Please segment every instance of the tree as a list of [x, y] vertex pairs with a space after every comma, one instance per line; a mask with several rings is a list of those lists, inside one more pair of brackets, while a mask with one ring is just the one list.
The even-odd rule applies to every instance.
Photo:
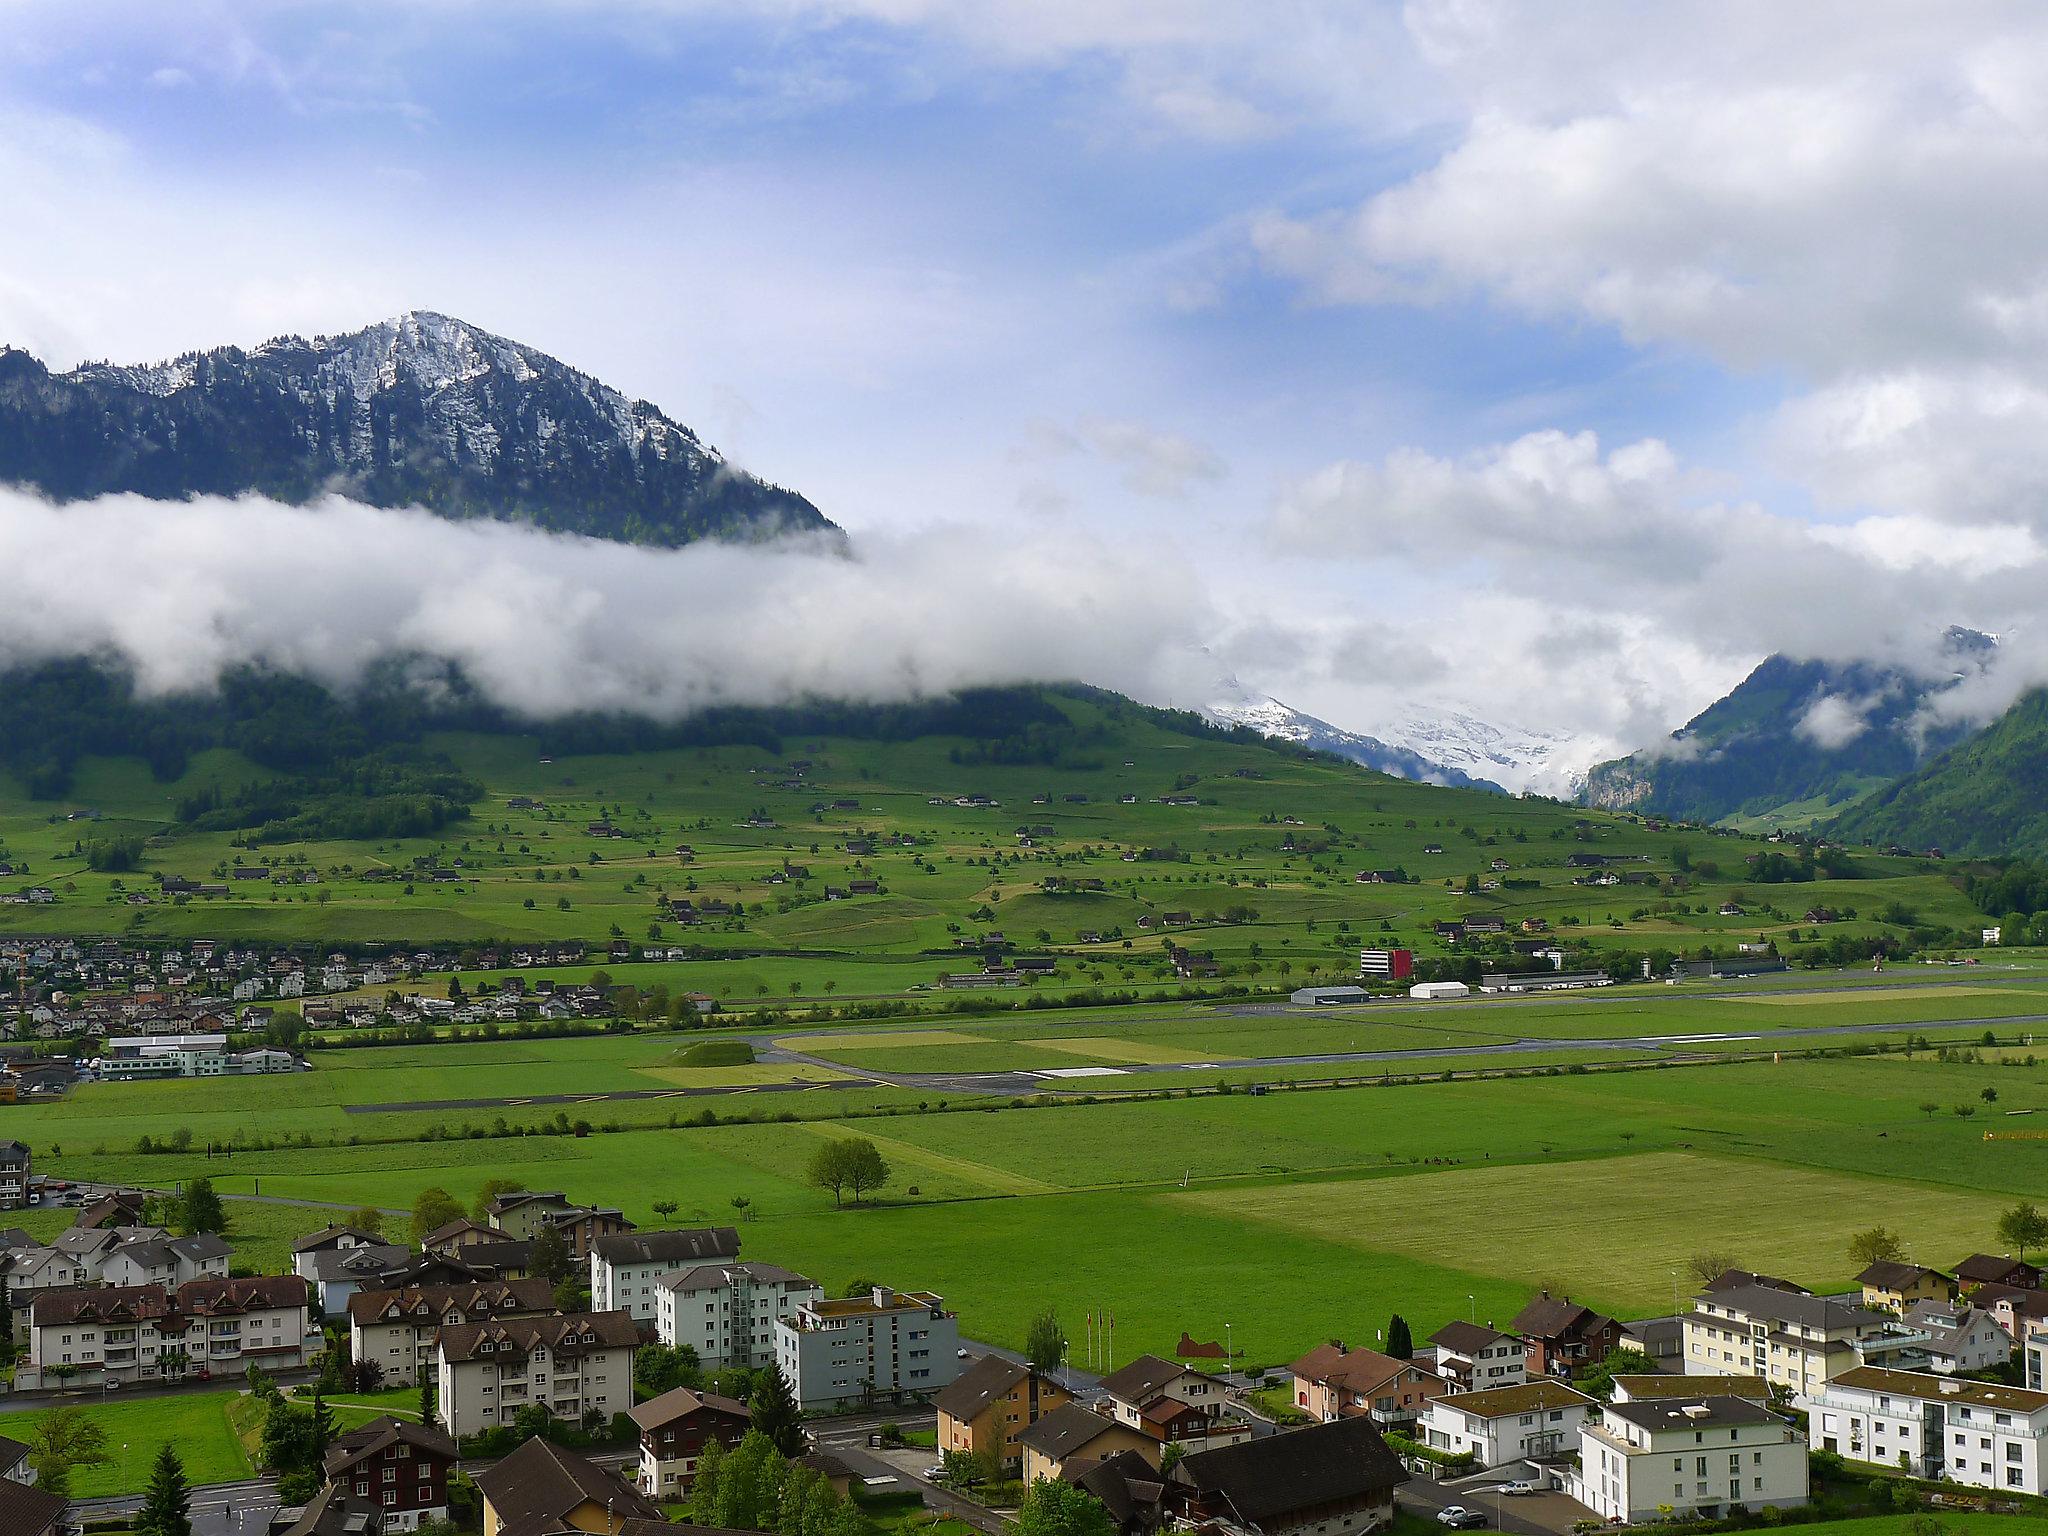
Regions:
[[1998, 1238], [2025, 1259], [2028, 1252], [2048, 1245], [2048, 1217], [2032, 1201], [2022, 1201], [2004, 1212], [2000, 1217], [1997, 1228]]
[[153, 1464], [149, 1484], [134, 1528], [138, 1536], [191, 1536], [192, 1528], [189, 1513], [189, 1485], [179, 1456], [167, 1441], [159, 1450]]
[[1848, 1249], [1851, 1260], [1864, 1267], [1883, 1262], [1899, 1262], [1905, 1258], [1905, 1245], [1898, 1233], [1883, 1226], [1877, 1226], [1854, 1234], [1849, 1241]]
[[494, 1177], [484, 1181], [480, 1187], [470, 1210], [470, 1219], [483, 1224], [487, 1219], [492, 1202], [499, 1196], [524, 1190], [525, 1186], [520, 1180], [502, 1177]]
[[552, 1225], [543, 1226], [535, 1239], [530, 1262], [530, 1271], [557, 1285], [568, 1277], [571, 1266], [571, 1257], [566, 1243], [559, 1230]]
[[431, 1232], [442, 1226], [465, 1217], [465, 1210], [444, 1187], [431, 1186], [419, 1192], [413, 1203], [410, 1221], [410, 1235], [415, 1242], [421, 1241]]
[[50, 1408], [28, 1433], [29, 1464], [35, 1470], [37, 1486], [60, 1497], [68, 1496], [71, 1474], [76, 1467], [105, 1464], [111, 1458], [104, 1429], [80, 1408], [68, 1404]]
[[863, 1138], [849, 1138], [849, 1178], [856, 1200], [884, 1186], [890, 1177], [889, 1166], [873, 1142]]
[[1411, 1330], [1404, 1317], [1396, 1312], [1390, 1319], [1387, 1332], [1386, 1354], [1393, 1359], [1402, 1360], [1412, 1359], [1413, 1349]]
[[174, 1222], [185, 1235], [204, 1233], [220, 1234], [226, 1230], [227, 1222], [222, 1201], [208, 1178], [200, 1177], [186, 1181], [178, 1199]]
[[834, 1194], [835, 1205], [843, 1203], [843, 1194], [851, 1180], [845, 1140], [831, 1140], [820, 1145], [812, 1155], [806, 1170], [807, 1181]]
[[679, 1208], [678, 1202], [672, 1199], [664, 1199], [653, 1202], [652, 1207], [656, 1215], [665, 1222], [673, 1218]]
[[375, 1237], [383, 1237], [385, 1230], [386, 1218], [384, 1212], [377, 1208], [366, 1206], [355, 1210], [346, 1218], [345, 1225]]
[[1106, 1507], [1085, 1489], [1059, 1480], [1040, 1477], [1035, 1480], [1022, 1501], [1017, 1521], [1021, 1536], [1114, 1536], [1116, 1527]]
[[434, 1382], [422, 1371], [420, 1377], [418, 1410], [421, 1423], [428, 1428], [434, 1428], [437, 1423]]
[[1725, 1271], [1738, 1267], [1738, 1262], [1732, 1254], [1723, 1250], [1703, 1250], [1691, 1256], [1686, 1262], [1686, 1271], [1697, 1287], [1702, 1288]]
[[312, 1459], [316, 1464], [324, 1460], [326, 1451], [336, 1437], [337, 1428], [332, 1409], [326, 1404], [323, 1393], [316, 1387], [313, 1401], [309, 1429], [309, 1440], [313, 1454]]
[[1049, 1373], [1057, 1368], [1065, 1356], [1068, 1344], [1068, 1336], [1053, 1307], [1049, 1305], [1028, 1323], [1025, 1353], [1031, 1365], [1042, 1374]]
[[802, 1414], [787, 1380], [777, 1364], [770, 1364], [761, 1374], [749, 1404], [751, 1428], [763, 1435], [776, 1450], [786, 1457], [795, 1458], [805, 1453], [806, 1439], [802, 1424]]

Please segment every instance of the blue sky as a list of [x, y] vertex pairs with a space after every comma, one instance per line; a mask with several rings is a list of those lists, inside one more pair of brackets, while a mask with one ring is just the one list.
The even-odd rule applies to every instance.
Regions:
[[797, 486], [858, 535], [961, 525], [1003, 549], [1075, 535], [1174, 551], [1219, 613], [1216, 664], [1344, 724], [1369, 728], [1436, 700], [1571, 732], [1592, 756], [1668, 730], [1771, 650], [1910, 656], [1946, 621], [2025, 629], [2041, 499], [2048, 216], [2031, 209], [2048, 156], [2042, 25], [2024, 5], [1719, 5], [1533, 7], [1492, 0], [1236, 5], [1197, 0], [693, 0], [164, 6], [0, 1], [0, 334], [58, 364], [349, 328], [413, 307], [438, 308], [548, 350], [688, 421], [755, 471]]

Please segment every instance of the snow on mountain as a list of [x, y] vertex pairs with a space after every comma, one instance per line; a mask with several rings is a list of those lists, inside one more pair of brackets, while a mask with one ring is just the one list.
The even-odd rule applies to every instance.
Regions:
[[1234, 678], [1225, 678], [1219, 686], [1218, 696], [1200, 708], [1205, 717], [1224, 725], [1243, 725], [1263, 734], [1341, 756], [1375, 770], [1406, 779], [1451, 786], [1499, 790], [1502, 785], [1366, 734], [1348, 731], [1243, 686]]
[[1605, 744], [1566, 734], [1482, 719], [1452, 704], [1411, 708], [1375, 722], [1372, 729], [1384, 742], [1471, 776], [1495, 782], [1513, 793], [1530, 792], [1564, 798], [1574, 797], [1590, 766], [1602, 756]]

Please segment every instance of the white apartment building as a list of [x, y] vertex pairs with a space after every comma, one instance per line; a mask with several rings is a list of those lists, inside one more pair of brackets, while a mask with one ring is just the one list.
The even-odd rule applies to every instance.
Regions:
[[1747, 1284], [1701, 1293], [1681, 1320], [1685, 1371], [1689, 1374], [1757, 1376], [1790, 1392], [1804, 1392], [1861, 1363], [1856, 1345], [1884, 1334], [1894, 1319], [1852, 1301], [1809, 1295], [1760, 1284]]
[[438, 1410], [444, 1427], [456, 1440], [513, 1421], [528, 1404], [541, 1404], [558, 1421], [576, 1425], [593, 1413], [605, 1421], [633, 1406], [633, 1359], [639, 1335], [631, 1315], [614, 1309], [606, 1312], [506, 1319], [444, 1327], [438, 1333], [436, 1351]]
[[926, 1292], [901, 1293], [879, 1286], [862, 1298], [817, 1300], [800, 1306], [776, 1324], [776, 1362], [804, 1409], [933, 1392], [950, 1384], [959, 1372], [959, 1338], [956, 1314], [945, 1309], [941, 1296]]
[[737, 1260], [741, 1243], [736, 1229], [730, 1227], [615, 1233], [594, 1238], [590, 1246], [590, 1285], [593, 1311], [621, 1310], [630, 1313], [638, 1323], [655, 1325], [660, 1311], [658, 1282], [668, 1275], [705, 1263]]
[[376, 1363], [382, 1370], [384, 1387], [413, 1386], [435, 1370], [435, 1344], [442, 1328], [511, 1317], [554, 1314], [553, 1287], [542, 1276], [511, 1281], [480, 1281], [360, 1291], [347, 1297], [352, 1360]]
[[188, 1237], [144, 1239], [124, 1242], [107, 1252], [100, 1266], [99, 1279], [107, 1285], [125, 1287], [159, 1284], [172, 1289], [194, 1280], [227, 1277], [232, 1248], [216, 1234], [200, 1233]]
[[1452, 1394], [1432, 1399], [1422, 1413], [1418, 1437], [1430, 1447], [1454, 1455], [1471, 1453], [1480, 1467], [1498, 1467], [1527, 1458], [1553, 1456], [1579, 1444], [1579, 1430], [1599, 1406], [1594, 1399], [1560, 1381], [1542, 1380], [1490, 1389]]
[[1846, 1372], [1801, 1397], [1798, 1404], [1808, 1413], [1810, 1448], [1834, 1452], [1849, 1459], [1901, 1470], [1925, 1479], [1945, 1479], [1994, 1491], [2043, 1494], [2044, 1440], [2048, 1440], [2048, 1392], [1965, 1380], [1935, 1374], [1862, 1367]]
[[1606, 1405], [1600, 1422], [1587, 1421], [1580, 1428], [1580, 1466], [1568, 1480], [1568, 1493], [1603, 1519], [1633, 1523], [1696, 1515], [1713, 1519], [1738, 1506], [1750, 1512], [1803, 1505], [1809, 1498], [1807, 1444], [1788, 1424], [1755, 1403], [1728, 1396]]
[[822, 1287], [797, 1273], [766, 1263], [734, 1262], [697, 1265], [668, 1274], [656, 1283], [656, 1335], [665, 1346], [688, 1345], [706, 1369], [761, 1367], [775, 1360], [775, 1325], [803, 1306], [824, 1300]]
[[37, 1293], [30, 1307], [27, 1362], [16, 1367], [16, 1388], [33, 1390], [73, 1379], [85, 1384], [161, 1381], [242, 1374], [251, 1362], [270, 1370], [298, 1368], [308, 1359], [309, 1289], [295, 1276], [193, 1280], [172, 1291], [161, 1285], [85, 1288]]

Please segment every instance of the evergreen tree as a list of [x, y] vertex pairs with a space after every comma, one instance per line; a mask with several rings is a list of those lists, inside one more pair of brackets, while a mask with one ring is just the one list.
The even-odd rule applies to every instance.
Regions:
[[1391, 1317], [1387, 1333], [1386, 1354], [1394, 1359], [1407, 1360], [1413, 1357], [1413, 1346], [1410, 1328], [1404, 1317], [1397, 1313]]
[[781, 1455], [793, 1459], [806, 1453], [807, 1441], [802, 1425], [802, 1413], [778, 1364], [771, 1364], [761, 1373], [749, 1405], [751, 1428], [763, 1435]]
[[308, 1436], [311, 1449], [310, 1463], [317, 1468], [323, 1463], [326, 1451], [336, 1437], [337, 1431], [333, 1413], [324, 1400], [324, 1393], [316, 1388], [313, 1402], [310, 1427]]
[[531, 1259], [531, 1271], [545, 1278], [552, 1284], [558, 1284], [569, 1277], [571, 1262], [570, 1254], [561, 1233], [552, 1224], [543, 1227], [535, 1239]]
[[422, 1372], [419, 1387], [419, 1412], [422, 1425], [431, 1428], [437, 1424], [435, 1409], [435, 1390], [432, 1380]]
[[189, 1486], [180, 1458], [168, 1442], [161, 1446], [153, 1465], [150, 1480], [135, 1526], [138, 1536], [191, 1536], [192, 1529], [189, 1513]]
[[208, 1178], [201, 1177], [188, 1180], [179, 1196], [175, 1211], [175, 1224], [187, 1235], [202, 1233], [220, 1234], [228, 1228], [223, 1204]]

